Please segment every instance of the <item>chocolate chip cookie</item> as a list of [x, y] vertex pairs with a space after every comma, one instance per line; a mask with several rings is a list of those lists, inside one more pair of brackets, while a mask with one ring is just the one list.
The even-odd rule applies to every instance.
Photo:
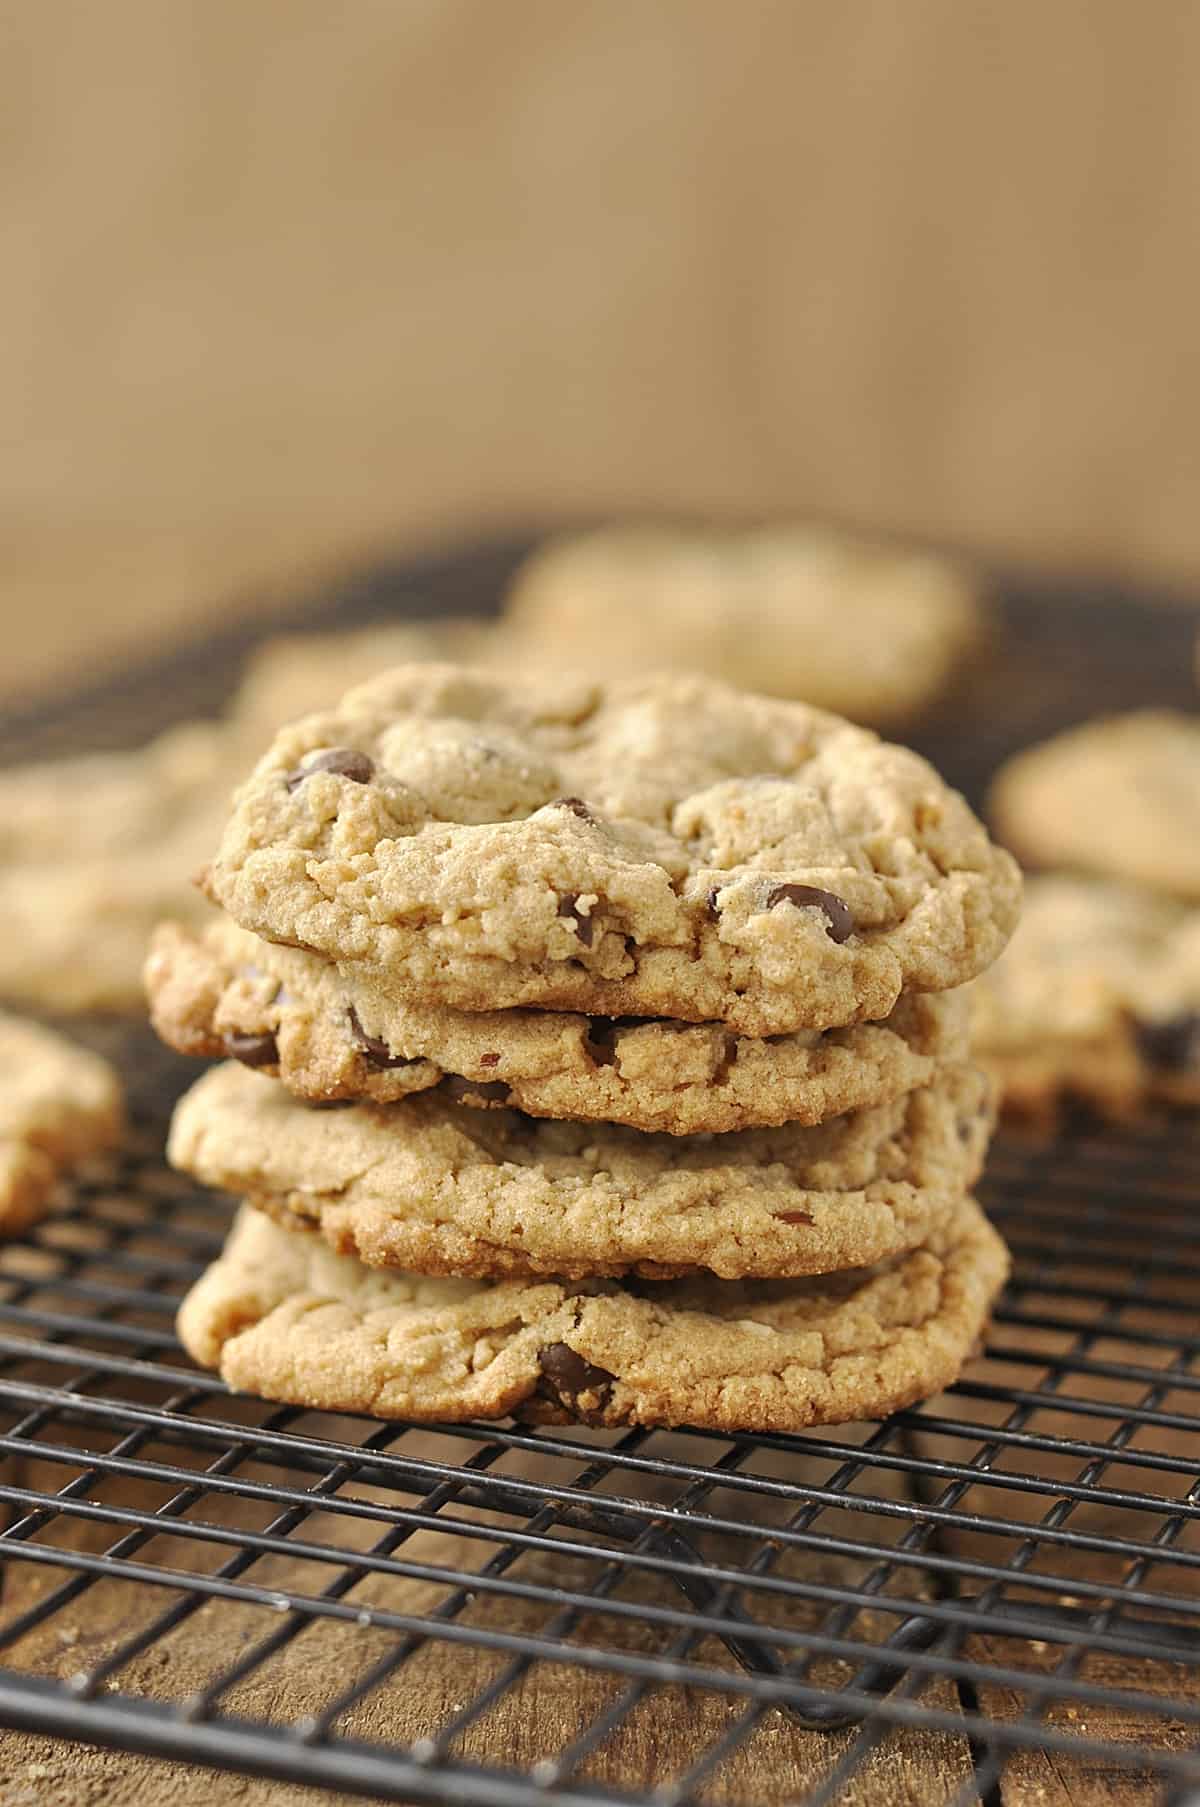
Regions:
[[1001, 961], [970, 988], [975, 1054], [997, 1077], [1007, 1112], [1036, 1117], [1052, 1115], [1061, 1101], [1072, 1097], [1120, 1120], [1153, 1099], [1200, 1105], [1200, 911], [1136, 886], [1067, 876], [1031, 877], [1021, 924]]
[[1200, 899], [1200, 717], [1167, 710], [1147, 710], [1086, 723], [1016, 756], [1002, 768], [993, 785], [989, 808], [1000, 836], [1031, 866], [1074, 869], [1141, 883], [1187, 899]]
[[204, 1183], [245, 1195], [276, 1215], [317, 1224], [333, 1245], [372, 1264], [458, 1275], [676, 1273], [704, 1267], [724, 1277], [805, 1275], [868, 1262], [920, 1243], [947, 1216], [980, 1173], [992, 1124], [991, 1086], [975, 1067], [944, 1067], [930, 1085], [895, 1100], [815, 1125], [691, 1137], [664, 1137], [622, 1128], [532, 1119], [507, 1110], [480, 1112], [435, 1089], [383, 1107], [360, 1103], [331, 1113], [304, 1105], [275, 1082], [232, 1063], [208, 1072], [179, 1104], [168, 1147], [172, 1162]]
[[1008, 1268], [1005, 1246], [971, 1199], [963, 1200], [924, 1247], [874, 1267], [808, 1280], [735, 1282], [701, 1278], [664, 1283], [436, 1280], [369, 1268], [324, 1246], [320, 1239], [244, 1209], [220, 1258], [191, 1290], [178, 1315], [179, 1336], [196, 1362], [218, 1370], [231, 1386], [297, 1405], [420, 1421], [519, 1416], [553, 1422], [701, 1426], [723, 1431], [788, 1431], [879, 1416], [919, 1400], [954, 1382], [981, 1335]]
[[87, 1157], [113, 1146], [119, 1137], [123, 1123], [122, 1094], [117, 1076], [105, 1061], [39, 1025], [0, 1012], [0, 1234], [14, 1234], [42, 1215], [50, 1203], [59, 1178]]
[[616, 527], [552, 543], [535, 554], [519, 572], [509, 597], [503, 632], [537, 657], [607, 675], [655, 669], [692, 669], [717, 675], [756, 691], [802, 700], [876, 725], [908, 719], [944, 689], [956, 668], [983, 636], [984, 614], [974, 583], [947, 559], [888, 546], [824, 526], [795, 524], [743, 531], [637, 526]]
[[664, 677], [613, 682], [509, 680], [466, 667], [406, 666], [349, 695], [339, 710], [286, 728], [242, 789], [206, 885], [241, 926], [363, 973], [393, 996], [475, 1010], [521, 1006], [726, 1023], [746, 1035], [764, 1036], [886, 1018], [904, 989], [939, 992], [965, 982], [995, 959], [1017, 919], [1020, 881], [1014, 861], [992, 845], [965, 803], [919, 756], [804, 705], [746, 696], [708, 679]]
[[141, 977], [149, 935], [165, 914], [198, 924], [212, 914], [193, 882], [220, 835], [234, 786], [265, 740], [239, 738], [218, 722], [185, 723], [135, 751], [93, 754], [0, 771], [0, 912], [7, 930], [0, 942], [0, 997], [64, 1011], [139, 1010], [143, 1004]]
[[887, 1021], [765, 1039], [739, 1036], [722, 1025], [639, 1019], [602, 1019], [538, 1010], [466, 1012], [393, 1000], [364, 975], [298, 949], [278, 947], [222, 919], [198, 936], [175, 924], [159, 929], [146, 969], [154, 1027], [179, 1052], [213, 1058], [229, 1055], [281, 1079], [296, 1095], [315, 1100], [366, 1098], [382, 1104], [440, 1084], [481, 1108], [511, 1106], [534, 1116], [608, 1122], [679, 1135], [820, 1120], [897, 1096], [931, 1080], [938, 1063], [966, 1058], [967, 1004], [964, 992], [903, 996]]

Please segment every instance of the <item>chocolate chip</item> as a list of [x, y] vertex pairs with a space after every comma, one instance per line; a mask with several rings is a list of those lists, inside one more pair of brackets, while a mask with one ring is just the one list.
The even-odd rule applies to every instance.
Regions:
[[590, 947], [593, 941], [594, 929], [592, 918], [579, 910], [578, 906], [579, 898], [578, 894], [566, 894], [559, 901], [557, 912], [558, 916], [574, 922], [578, 939], [583, 946]]
[[819, 888], [795, 883], [785, 883], [774, 886], [767, 895], [766, 908], [771, 909], [783, 902], [789, 902], [798, 907], [817, 906], [823, 911], [827, 919], [829, 937], [836, 943], [844, 943], [855, 928], [853, 915], [844, 900], [834, 894]]
[[508, 1085], [501, 1081], [489, 1081], [479, 1082], [457, 1075], [446, 1075], [441, 1082], [441, 1088], [445, 1094], [454, 1099], [470, 1103], [475, 1101], [507, 1103], [511, 1094]]
[[615, 1044], [617, 1032], [620, 1025], [618, 1018], [589, 1018], [585, 1040], [585, 1049], [593, 1064], [598, 1067], [614, 1065], [616, 1060]]
[[[545, 1385], [543, 1389], [546, 1395], [586, 1422], [602, 1413], [608, 1403], [616, 1376], [604, 1368], [589, 1362], [564, 1342], [559, 1342], [542, 1348], [537, 1355]], [[585, 1393], [598, 1395], [595, 1407], [585, 1410], [580, 1407], [579, 1396]]]
[[355, 1008], [352, 1004], [348, 1009], [348, 1021], [352, 1037], [357, 1048], [372, 1065], [380, 1069], [391, 1070], [414, 1064], [406, 1057], [393, 1054], [385, 1042], [366, 1033]]
[[719, 902], [720, 894], [720, 888], [710, 888], [706, 895], [705, 905], [708, 916], [714, 920], [718, 919], [720, 914]]
[[259, 1068], [277, 1065], [279, 1056], [275, 1034], [265, 1033], [256, 1035], [234, 1033], [225, 1035], [224, 1042], [225, 1050], [228, 1055], [250, 1068]]
[[499, 1052], [490, 1052], [482, 1054], [479, 1058], [479, 1066], [486, 1068], [492, 1068], [498, 1065], [501, 1057]]
[[781, 1213], [777, 1215], [777, 1221], [792, 1225], [812, 1225], [815, 1221], [812, 1215], [803, 1211], [792, 1211], [794, 1212]]
[[1150, 1065], [1171, 1071], [1184, 1071], [1200, 1067], [1200, 1012], [1185, 1012], [1160, 1022], [1141, 1022], [1136, 1025], [1137, 1040], [1143, 1056]]
[[550, 806], [568, 810], [581, 820], [591, 825], [596, 825], [596, 818], [588, 805], [583, 799], [573, 796], [557, 798]]
[[375, 766], [371, 759], [362, 752], [347, 748], [335, 748], [319, 754], [290, 773], [286, 779], [287, 789], [292, 792], [309, 777], [319, 772], [328, 772], [359, 784], [369, 783], [374, 776]]

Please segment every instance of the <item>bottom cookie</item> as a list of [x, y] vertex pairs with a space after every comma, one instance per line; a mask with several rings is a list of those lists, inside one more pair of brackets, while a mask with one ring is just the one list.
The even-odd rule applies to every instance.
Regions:
[[877, 1417], [936, 1393], [956, 1378], [983, 1331], [1009, 1266], [1006, 1247], [973, 1200], [967, 1199], [925, 1247], [873, 1267], [807, 1280], [736, 1282], [701, 1279], [656, 1283], [488, 1282], [430, 1278], [367, 1268], [352, 1257], [335, 1255], [313, 1234], [286, 1228], [243, 1206], [220, 1259], [195, 1284], [178, 1313], [179, 1336], [190, 1355], [236, 1388], [296, 1405], [413, 1421], [508, 1417], [599, 1425], [691, 1425], [725, 1431], [783, 1431]]
[[60, 1175], [79, 1161], [116, 1143], [124, 1120], [120, 1080], [104, 1060], [38, 1024], [0, 1012], [0, 1234], [14, 1234], [45, 1213]]

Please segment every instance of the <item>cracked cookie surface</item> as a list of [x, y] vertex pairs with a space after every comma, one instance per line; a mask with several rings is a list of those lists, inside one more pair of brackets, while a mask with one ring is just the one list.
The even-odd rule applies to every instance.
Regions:
[[797, 524], [741, 531], [641, 525], [609, 528], [553, 542], [533, 554], [514, 579], [504, 618], [504, 633], [540, 656], [605, 674], [657, 668], [707, 671], [753, 690], [798, 699], [877, 725], [907, 719], [942, 691], [956, 667], [983, 636], [985, 615], [967, 573], [943, 558], [878, 543], [816, 524]]
[[1147, 710], [1086, 722], [1015, 756], [1001, 768], [992, 787], [988, 805], [999, 834], [1024, 862], [1040, 868], [1066, 868], [1141, 883], [1185, 899], [1200, 900], [1200, 716], [1167, 710]]
[[965, 1198], [924, 1247], [871, 1268], [809, 1280], [736, 1282], [701, 1279], [639, 1284], [437, 1280], [377, 1270], [330, 1251], [311, 1233], [284, 1228], [244, 1207], [218, 1261], [203, 1275], [181, 1306], [177, 1327], [186, 1350], [233, 1387], [297, 1405], [414, 1420], [520, 1417], [601, 1425], [691, 1425], [729, 1431], [788, 1431], [879, 1416], [933, 1394], [955, 1380], [986, 1327], [990, 1308], [1007, 1274], [1007, 1251], [973, 1200]]
[[178, 1105], [168, 1148], [172, 1162], [204, 1183], [242, 1194], [285, 1220], [314, 1223], [333, 1246], [374, 1264], [428, 1273], [482, 1275], [544, 1273], [574, 1277], [635, 1271], [649, 1277], [703, 1268], [725, 1277], [810, 1274], [861, 1264], [916, 1245], [952, 1211], [980, 1173], [992, 1124], [991, 1088], [979, 1069], [944, 1067], [932, 1084], [890, 1102], [815, 1125], [682, 1138], [607, 1127], [531, 1119], [510, 1111], [481, 1112], [431, 1091], [385, 1107], [360, 1104], [328, 1113], [302, 1104], [273, 1081], [231, 1063], [206, 1074]]
[[468, 1012], [393, 999], [365, 975], [299, 949], [280, 948], [222, 919], [199, 936], [175, 924], [160, 928], [147, 964], [147, 986], [155, 1028], [178, 1051], [209, 1058], [231, 1055], [278, 1077], [296, 1095], [318, 1101], [357, 1098], [386, 1103], [450, 1080], [452, 1088], [478, 1106], [507, 1105], [534, 1116], [605, 1122], [680, 1135], [820, 1120], [892, 1098], [930, 1081], [939, 1063], [966, 1058], [966, 994], [906, 994], [886, 1021], [765, 1039], [739, 1036], [723, 1025], [598, 1018], [536, 1010]]
[[1007, 1112], [1034, 1117], [1052, 1116], [1060, 1102], [1072, 1097], [1120, 1120], [1153, 1098], [1183, 1105], [1200, 1105], [1200, 911], [1131, 884], [1050, 874], [1027, 880], [1022, 920], [1005, 955], [969, 989], [974, 1054], [995, 1074]]
[[940, 992], [986, 968], [1005, 943], [1019, 912], [1020, 875], [1010, 856], [993, 846], [965, 803], [919, 756], [804, 705], [747, 696], [703, 678], [653, 678], [600, 685], [580, 681], [508, 680], [466, 667], [406, 666], [349, 695], [337, 711], [286, 728], [242, 789], [207, 882], [210, 893], [244, 928], [370, 974], [389, 994], [477, 1010], [528, 1005], [598, 1014], [722, 1021], [754, 1037], [886, 1018], [903, 989]]
[[81, 1161], [116, 1144], [123, 1124], [122, 1090], [116, 1074], [106, 1061], [38, 1024], [0, 1012], [0, 1234], [15, 1233], [45, 1213], [59, 1178]]

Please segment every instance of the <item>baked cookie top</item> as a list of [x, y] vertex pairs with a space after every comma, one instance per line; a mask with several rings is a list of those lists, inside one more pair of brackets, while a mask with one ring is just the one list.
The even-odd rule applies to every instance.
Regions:
[[1010, 856], [993, 846], [964, 801], [917, 755], [804, 705], [751, 697], [704, 678], [662, 677], [612, 682], [502, 678], [466, 667], [406, 666], [349, 695], [336, 713], [312, 716], [283, 731], [242, 789], [207, 882], [210, 893], [244, 928], [370, 973], [390, 995], [478, 1010], [522, 1006], [725, 1022], [752, 1036], [885, 1018], [904, 988], [937, 992], [971, 979], [999, 953], [1018, 916], [1020, 876]]
[[1007, 1272], [1006, 1248], [972, 1199], [963, 1200], [924, 1247], [872, 1268], [810, 1280], [738, 1282], [705, 1279], [643, 1284], [436, 1280], [374, 1269], [328, 1250], [320, 1239], [243, 1209], [219, 1260], [202, 1277], [180, 1307], [177, 1330], [188, 1353], [236, 1388], [302, 1406], [416, 1420], [522, 1417], [593, 1424], [692, 1425], [727, 1431], [788, 1431], [879, 1416], [928, 1396], [954, 1381], [973, 1350]]
[[42, 1026], [5, 1013], [0, 1013], [0, 1233], [13, 1233], [42, 1215], [60, 1175], [85, 1157], [114, 1145], [120, 1134], [123, 1120], [122, 1093], [118, 1078], [108, 1063]]
[[511, 1111], [480, 1112], [432, 1090], [387, 1106], [355, 1105], [331, 1113], [305, 1106], [272, 1081], [232, 1063], [204, 1075], [178, 1105], [168, 1148], [171, 1161], [204, 1183], [249, 1196], [264, 1208], [317, 1224], [333, 1243], [370, 1263], [430, 1273], [587, 1275], [708, 1269], [724, 1277], [806, 1274], [862, 1264], [920, 1242], [973, 1184], [982, 1167], [992, 1123], [991, 1090], [983, 1074], [971, 1067], [945, 1068], [931, 1085], [890, 1102], [815, 1125], [680, 1138], [651, 1135], [628, 1129], [532, 1119]]
[[1168, 710], [1148, 710], [1086, 722], [1015, 756], [1000, 770], [991, 789], [990, 812], [998, 832], [1022, 860], [1034, 866], [1067, 868], [1139, 882], [1188, 899], [1200, 899], [1200, 717]]
[[1009, 1107], [1040, 1114], [1066, 1095], [1077, 1095], [1113, 1114], [1125, 1115], [1151, 1095], [1200, 1103], [1200, 910], [1136, 886], [1066, 875], [1043, 875], [1027, 880], [1022, 920], [1005, 955], [969, 989], [974, 1051], [996, 1072]]
[[984, 615], [973, 581], [949, 560], [813, 524], [792, 524], [744, 531], [641, 525], [608, 528], [550, 543], [526, 561], [513, 583], [502, 628], [509, 641], [538, 657], [608, 675], [658, 668], [700, 670], [768, 694], [799, 699], [867, 722], [894, 722], [908, 718], [940, 692], [963, 657], [982, 635]]
[[939, 1062], [965, 1059], [967, 1044], [966, 992], [904, 995], [886, 1021], [763, 1039], [741, 1036], [720, 1024], [688, 1024], [668, 1019], [605, 1019], [530, 1009], [471, 1012], [392, 999], [370, 976], [297, 949], [279, 947], [221, 918], [199, 936], [174, 923], [160, 927], [145, 970], [153, 1021], [162, 1038], [180, 1052], [212, 1058], [230, 1055], [283, 1081], [296, 1095], [317, 1101], [363, 1098], [383, 1104], [442, 1083], [479, 1108], [510, 1106], [534, 1116], [615, 1123], [678, 1135], [780, 1125], [792, 1121], [810, 1123], [897, 1096], [931, 1080]]

